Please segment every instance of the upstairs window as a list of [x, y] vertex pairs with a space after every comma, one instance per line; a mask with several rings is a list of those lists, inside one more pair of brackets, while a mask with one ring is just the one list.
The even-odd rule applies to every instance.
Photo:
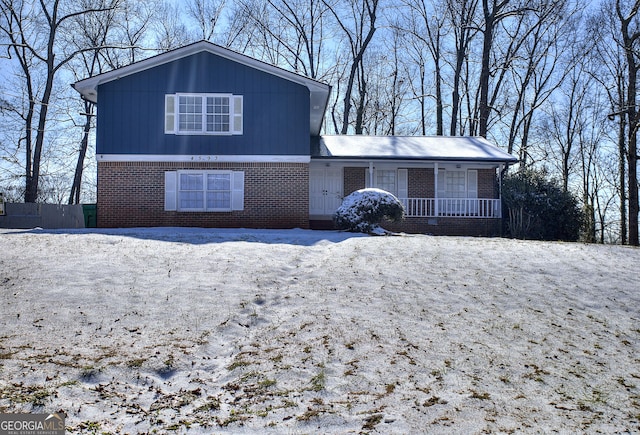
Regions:
[[165, 96], [165, 133], [183, 135], [241, 135], [243, 128], [243, 96], [228, 94], [170, 94]]

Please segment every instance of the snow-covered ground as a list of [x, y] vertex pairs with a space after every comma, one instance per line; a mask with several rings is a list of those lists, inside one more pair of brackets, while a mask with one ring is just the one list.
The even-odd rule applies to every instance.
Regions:
[[627, 247], [517, 241], [504, 239], [408, 236], [371, 237], [347, 233], [298, 230], [161, 229], [49, 231], [0, 230], [0, 294], [0, 412], [66, 412], [69, 433], [184, 433], [552, 433], [631, 433], [640, 431], [640, 250]]

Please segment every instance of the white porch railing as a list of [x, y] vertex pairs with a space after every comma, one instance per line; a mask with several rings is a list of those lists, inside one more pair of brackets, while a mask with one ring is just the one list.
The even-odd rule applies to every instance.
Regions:
[[399, 198], [405, 209], [405, 215], [408, 217], [463, 217], [486, 218], [502, 218], [501, 199], [453, 198]]

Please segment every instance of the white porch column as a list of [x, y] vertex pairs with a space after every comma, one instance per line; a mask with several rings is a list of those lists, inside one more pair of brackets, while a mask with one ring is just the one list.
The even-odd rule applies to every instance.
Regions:
[[497, 209], [498, 216], [496, 217], [502, 218], [502, 191], [503, 173], [504, 167], [505, 165], [501, 163], [499, 166], [499, 193], [498, 210]]
[[434, 165], [434, 211], [435, 217], [439, 217], [438, 185], [438, 164], [437, 161]]
[[373, 162], [369, 162], [369, 187], [374, 187], [374, 169]]

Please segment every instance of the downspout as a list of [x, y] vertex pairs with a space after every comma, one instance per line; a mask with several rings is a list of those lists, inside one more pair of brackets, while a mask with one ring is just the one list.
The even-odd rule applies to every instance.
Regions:
[[374, 187], [374, 169], [373, 162], [369, 162], [369, 187]]

